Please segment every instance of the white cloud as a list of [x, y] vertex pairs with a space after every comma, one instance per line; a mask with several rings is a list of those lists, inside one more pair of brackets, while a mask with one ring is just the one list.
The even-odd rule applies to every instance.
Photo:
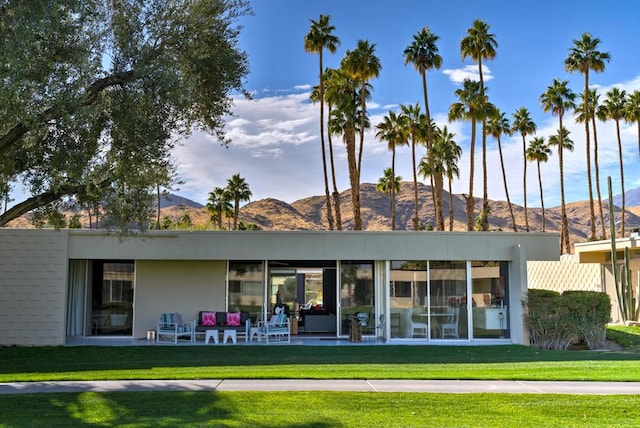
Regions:
[[[463, 82], [466, 78], [475, 81], [479, 81], [479, 76], [478, 69], [477, 65], [466, 65], [461, 69], [447, 69], [443, 70], [443, 73], [448, 76], [451, 81], [458, 84]], [[491, 70], [485, 65], [483, 65], [483, 80], [486, 82], [494, 78], [492, 74], [491, 75]]]
[[309, 90], [313, 88], [313, 86], [309, 84], [304, 84], [300, 85], [294, 86], [294, 89], [297, 90]]

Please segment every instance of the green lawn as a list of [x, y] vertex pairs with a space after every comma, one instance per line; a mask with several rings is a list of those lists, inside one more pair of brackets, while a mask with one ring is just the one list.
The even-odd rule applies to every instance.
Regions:
[[544, 351], [522, 346], [335, 346], [274, 346], [219, 346], [57, 347], [22, 347], [0, 348], [0, 361], [8, 361], [0, 369], [0, 381], [96, 380], [129, 379], [283, 378], [330, 379], [462, 379], [640, 381], [640, 352], [584, 351]]
[[136, 393], [38, 394], [28, 396], [0, 396], [0, 425], [15, 427], [45, 426], [50, 427], [62, 427], [96, 425], [103, 426], [157, 427], [164, 426], [270, 427], [496, 427], [624, 427], [637, 426], [640, 416], [637, 396], [601, 397], [597, 396], [470, 394], [376, 393], [316, 392], [224, 392], [158, 392]]
[[[610, 396], [502, 394], [361, 393], [353, 392], [117, 392], [105, 393], [0, 395], [0, 426], [111, 426], [322, 427], [497, 427], [596, 427], [637, 426], [640, 419], [639, 396]], [[437, 346], [244, 346], [80, 347], [0, 348], [0, 381], [135, 379], [263, 378], [322, 379], [332, 378], [405, 379], [582, 380], [640, 381], [640, 327], [617, 327], [609, 330], [609, 336], [625, 346], [624, 351], [544, 351], [522, 346], [441, 347]]]

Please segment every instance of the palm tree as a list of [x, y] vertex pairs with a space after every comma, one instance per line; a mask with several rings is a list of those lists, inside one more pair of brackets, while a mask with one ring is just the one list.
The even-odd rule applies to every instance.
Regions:
[[637, 125], [638, 139], [638, 145], [639, 157], [640, 155], [640, 90], [634, 90], [628, 97], [625, 112], [625, 121], [630, 123], [634, 123]]
[[[403, 115], [398, 115], [391, 110], [376, 127], [377, 131], [375, 136], [380, 140], [388, 142], [388, 147], [392, 152], [391, 177], [395, 177], [395, 167], [396, 147], [407, 144], [406, 126], [402, 123], [405, 119]], [[391, 216], [392, 230], [395, 230], [396, 220], [395, 198], [396, 190], [396, 186], [392, 186], [388, 189], [391, 206]], [[385, 174], [386, 177], [386, 169]]]
[[459, 101], [450, 105], [448, 116], [448, 121], [463, 120], [469, 120], [471, 124], [470, 159], [470, 167], [469, 192], [466, 196], [467, 224], [467, 231], [474, 231], [474, 216], [475, 202], [473, 196], [474, 166], [475, 162], [475, 149], [476, 125], [482, 113], [483, 98], [480, 92], [480, 83], [468, 79], [464, 79], [462, 88], [456, 90], [454, 94], [458, 97]]
[[[606, 97], [603, 103], [603, 111], [607, 119], [615, 121], [619, 156], [619, 163], [621, 182], [622, 201], [621, 226], [621, 236], [625, 237], [625, 207], [626, 203], [625, 198], [624, 172], [623, 163], [623, 154], [620, 131], [620, 121], [624, 119], [627, 100], [626, 91], [618, 88], [614, 88], [606, 93]], [[614, 238], [614, 231], [611, 231], [612, 239]]]
[[[498, 45], [494, 34], [489, 33], [489, 25], [482, 20], [476, 19], [471, 27], [467, 30], [466, 35], [462, 40], [460, 46], [461, 55], [463, 60], [469, 57], [478, 64], [478, 69], [480, 84], [480, 96], [483, 103], [486, 103], [482, 64], [482, 60], [491, 60], [495, 59], [496, 53], [496, 49]], [[486, 154], [486, 120], [487, 116], [485, 111], [481, 118], [482, 122], [483, 171], [483, 199], [482, 230], [488, 230], [488, 204]]]
[[565, 60], [565, 69], [569, 72], [577, 71], [584, 75], [583, 108], [586, 142], [586, 156], [590, 213], [591, 228], [590, 229], [590, 236], [591, 240], [596, 240], [595, 216], [592, 187], [591, 172], [591, 155], [589, 125], [588, 116], [589, 118], [589, 71], [599, 72], [603, 72], [605, 68], [605, 62], [609, 62], [610, 58], [609, 53], [597, 51], [600, 40], [599, 38], [592, 38], [588, 32], [582, 34], [580, 39], [573, 40], [574, 45], [570, 50], [568, 57]]
[[[574, 147], [573, 141], [569, 137], [570, 131], [568, 131], [566, 127], [562, 127], [562, 133], [559, 129], [556, 134], [549, 136], [548, 141], [548, 147], [557, 147], [559, 154], [561, 149], [563, 153], [568, 150], [573, 153]], [[561, 179], [563, 174], [563, 163], [560, 163], [559, 168], [561, 172]], [[568, 235], [568, 227], [567, 229], [566, 235]]]
[[210, 213], [212, 221], [216, 221], [218, 229], [222, 230], [222, 220], [225, 213], [232, 209], [230, 201], [230, 197], [226, 188], [216, 187], [209, 194], [208, 202], [206, 206], [208, 212]]
[[546, 145], [543, 137], [536, 137], [531, 140], [528, 148], [526, 154], [528, 160], [537, 162], [538, 182], [539, 180], [540, 199], [542, 211], [542, 232], [546, 232], [546, 223], [544, 203], [542, 182], [541, 179], [541, 173], [540, 166], [541, 162], [547, 162], [552, 152], [550, 148]]
[[529, 232], [528, 214], [527, 207], [527, 173], [526, 142], [526, 136], [535, 133], [536, 129], [536, 125], [531, 118], [529, 111], [526, 107], [522, 107], [513, 112], [513, 120], [511, 132], [515, 134], [516, 132], [520, 134], [522, 138], [523, 158], [523, 191], [525, 222], [525, 230]]
[[[575, 94], [567, 86], [569, 82], [565, 80], [561, 81], [556, 78], [543, 94], [540, 97], [540, 101], [545, 112], [551, 111], [553, 115], [558, 116], [559, 120], [559, 130], [563, 130], [563, 118], [565, 111], [575, 108]], [[561, 254], [571, 253], [565, 201], [564, 188], [563, 153], [563, 132], [559, 132], [559, 138], [558, 147], [560, 171], [561, 209]]]
[[598, 142], [597, 135], [596, 116], [603, 121], [606, 120], [602, 115], [601, 109], [599, 107], [599, 95], [595, 89], [589, 91], [588, 98], [589, 96], [587, 115], [585, 117], [584, 100], [584, 94], [580, 94], [581, 102], [576, 108], [574, 112], [574, 116], [577, 123], [591, 122], [593, 133], [593, 155], [594, 153], [593, 163], [595, 171], [595, 184], [598, 204], [599, 216], [601, 228], [601, 239], [606, 239], [606, 232], [604, 219], [601, 192], [600, 189], [598, 151]]
[[321, 14], [317, 21], [311, 20], [311, 27], [309, 32], [304, 39], [304, 48], [306, 52], [319, 54], [319, 91], [320, 113], [320, 136], [325, 190], [327, 213], [327, 218], [330, 230], [334, 229], [334, 223], [331, 205], [331, 199], [329, 191], [324, 133], [324, 97], [323, 54], [324, 48], [328, 49], [331, 54], [335, 52], [340, 43], [339, 39], [331, 33], [336, 29], [329, 22], [330, 16]]
[[[452, 215], [453, 203], [451, 191], [451, 183], [452, 177], [450, 174], [459, 175], [456, 163], [461, 154], [461, 149], [457, 145], [453, 139], [455, 135], [449, 132], [448, 128], [445, 126], [441, 129], [434, 125], [434, 138], [432, 146], [432, 153], [431, 158], [427, 155], [420, 160], [418, 167], [419, 174], [425, 178], [428, 176], [438, 177], [435, 181], [442, 184], [445, 175], [450, 177], [449, 184], [449, 203], [450, 227], [452, 227]], [[442, 209], [443, 205], [443, 186], [437, 186], [435, 192], [438, 202], [437, 206], [440, 207], [440, 211], [436, 213], [436, 223], [441, 227], [436, 230], [444, 231], [444, 222]]]
[[392, 230], [395, 230], [395, 205], [393, 195], [400, 190], [400, 183], [403, 177], [396, 176], [392, 168], [386, 168], [383, 173], [384, 175], [380, 177], [377, 185], [376, 186], [376, 190], [383, 193], [387, 194], [389, 196], [390, 204], [390, 210], [392, 218]]
[[442, 145], [443, 149], [437, 151], [442, 158], [445, 168], [445, 174], [448, 180], [449, 204], [449, 231], [453, 231], [454, 216], [454, 212], [452, 188], [452, 183], [453, 179], [459, 177], [459, 173], [458, 162], [462, 155], [462, 149], [454, 140], [455, 134], [449, 133], [447, 128], [445, 125], [437, 135], [436, 142], [437, 140], [436, 146]]
[[237, 230], [240, 202], [249, 201], [252, 195], [252, 193], [246, 180], [239, 175], [241, 174], [234, 174], [227, 182], [227, 191], [230, 199], [234, 201], [233, 220], [233, 230]]
[[360, 175], [364, 142], [365, 121], [367, 116], [366, 101], [367, 87], [367, 82], [373, 78], [378, 78], [381, 68], [380, 60], [375, 54], [375, 44], [371, 44], [365, 40], [358, 40], [356, 49], [352, 51], [347, 50], [344, 58], [342, 61], [341, 66], [346, 73], [354, 80], [360, 84], [360, 108], [362, 112], [360, 119], [360, 141], [357, 165], [358, 176]]
[[427, 126], [426, 123], [426, 118], [421, 112], [419, 104], [417, 103], [414, 105], [401, 105], [401, 115], [403, 119], [407, 134], [411, 139], [412, 163], [412, 167], [414, 194], [414, 207], [413, 226], [414, 230], [419, 230], [419, 206], [418, 195], [417, 172], [416, 149], [416, 144], [426, 141]]
[[[427, 123], [431, 123], [431, 118], [428, 100], [428, 96], [426, 74], [427, 70], [439, 70], [442, 64], [442, 58], [438, 52], [436, 43], [440, 37], [432, 33], [428, 27], [424, 27], [423, 29], [413, 36], [413, 41], [404, 51], [404, 61], [405, 65], [412, 63], [421, 76], [426, 120]], [[430, 157], [433, 134], [430, 126], [427, 130], [427, 136], [426, 141], [428, 153]], [[442, 212], [442, 209], [437, 207], [439, 202], [435, 196], [434, 185], [431, 186], [435, 212]], [[438, 226], [436, 217], [436, 226], [437, 230], [443, 230], [443, 225]]]
[[511, 135], [511, 129], [510, 124], [505, 114], [496, 109], [494, 116], [487, 122], [487, 132], [496, 139], [498, 148], [502, 173], [505, 192], [506, 197], [512, 221], [513, 232], [517, 232], [517, 228], [513, 208], [510, 201], [508, 190], [507, 179], [504, 164], [504, 160], [501, 145], [501, 134]]
[[[348, 168], [351, 188], [351, 202], [354, 220], [354, 230], [362, 230], [362, 223], [360, 209], [359, 171], [357, 165], [356, 142], [356, 134], [359, 132], [365, 132], [360, 130], [361, 117], [365, 114], [360, 108], [360, 95], [358, 89], [360, 83], [352, 79], [342, 71], [337, 74], [340, 76], [335, 93], [331, 93], [331, 98], [335, 100], [335, 105], [331, 111], [328, 125], [330, 134], [341, 134], [346, 147]], [[365, 129], [369, 127], [368, 117], [364, 117], [364, 123]], [[366, 84], [365, 86], [365, 98], [368, 93]]]

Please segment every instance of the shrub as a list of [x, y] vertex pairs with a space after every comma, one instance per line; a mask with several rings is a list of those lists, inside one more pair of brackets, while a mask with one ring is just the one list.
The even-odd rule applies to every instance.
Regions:
[[609, 322], [611, 313], [611, 304], [609, 296], [605, 293], [600, 292], [582, 291], [565, 291], [562, 296], [566, 306], [569, 310], [569, 314], [578, 334], [578, 339], [583, 340], [591, 350], [605, 347], [607, 324]]
[[553, 291], [530, 289], [528, 295], [528, 312], [526, 316], [525, 321], [530, 337], [531, 345], [537, 348], [546, 349], [555, 349], [566, 350], [572, 341], [576, 334], [568, 316], [568, 310], [562, 303], [562, 296], [558, 293]]

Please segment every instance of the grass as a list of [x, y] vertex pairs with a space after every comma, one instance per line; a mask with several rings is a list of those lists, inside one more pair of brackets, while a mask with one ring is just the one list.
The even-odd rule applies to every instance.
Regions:
[[[147, 427], [154, 426], [281, 427], [416, 427], [421, 426], [456, 427], [597, 427], [636, 426], [640, 417], [637, 395], [592, 396], [586, 395], [386, 393], [335, 392], [157, 392], [79, 393], [0, 395], [0, 426], [82, 426], [91, 425]], [[441, 347], [437, 346], [362, 346], [342, 347], [276, 346], [82, 347], [0, 348], [0, 381], [147, 379], [253, 378], [327, 379], [331, 378], [398, 379], [584, 380], [609, 381], [640, 381], [640, 327], [616, 327], [609, 330], [608, 336], [626, 347], [623, 352], [601, 351], [544, 351], [522, 346]]]
[[12, 362], [0, 367], [0, 381], [106, 380], [121, 379], [230, 379], [234, 378], [347, 379], [454, 379], [640, 381], [640, 352], [588, 351], [546, 351], [518, 345], [502, 346], [346, 346], [342, 347], [320, 346], [275, 346], [234, 346], [91, 347], [22, 347], [0, 348], [0, 360]]
[[604, 398], [596, 396], [492, 394], [361, 393], [329, 392], [279, 392], [275, 393], [245, 392], [157, 392], [135, 393], [36, 394], [29, 396], [27, 401], [24, 396], [0, 396], [0, 403], [4, 410], [0, 414], [0, 425], [13, 427], [34, 426], [62, 427], [91, 425], [144, 427], [181, 426], [254, 427], [422, 427], [427, 426], [450, 427], [597, 427], [636, 426], [640, 417], [637, 396], [617, 396]]

